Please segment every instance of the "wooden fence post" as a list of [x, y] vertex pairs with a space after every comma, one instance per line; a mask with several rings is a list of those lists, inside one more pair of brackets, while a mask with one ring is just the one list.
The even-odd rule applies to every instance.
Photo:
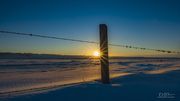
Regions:
[[108, 49], [108, 41], [107, 28], [106, 24], [101, 24], [99, 25], [100, 31], [100, 55], [101, 69], [101, 80], [103, 84], [108, 84], [110, 83], [109, 78], [109, 64]]

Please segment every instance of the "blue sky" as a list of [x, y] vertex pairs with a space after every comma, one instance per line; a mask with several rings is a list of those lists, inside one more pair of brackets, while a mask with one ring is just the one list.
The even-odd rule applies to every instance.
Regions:
[[[104, 23], [108, 25], [109, 31], [109, 43], [122, 44], [127, 44], [137, 46], [152, 48], [164, 49], [171, 50], [180, 51], [180, 5], [179, 7], [180, 1], [176, 0], [0, 0], [0, 30], [4, 30], [38, 34], [77, 39], [99, 41], [98, 26], [100, 23]], [[22, 36], [0, 34], [0, 52], [24, 52], [41, 53], [64, 54], [75, 54], [88, 55], [92, 53], [92, 51], [98, 50], [98, 46], [92, 44], [78, 43], [48, 39], [34, 38]], [[164, 54], [153, 52], [119, 48], [114, 47], [110, 47], [110, 54], [113, 55], [127, 56], [154, 55], [167, 55]]]

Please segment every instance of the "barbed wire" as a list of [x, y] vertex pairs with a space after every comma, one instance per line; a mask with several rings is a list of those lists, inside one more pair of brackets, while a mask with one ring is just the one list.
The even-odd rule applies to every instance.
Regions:
[[81, 40], [74, 39], [66, 38], [59, 37], [51, 36], [41, 35], [37, 34], [25, 33], [14, 32], [6, 31], [0, 31], [0, 33], [13, 34], [19, 35], [32, 36], [36, 37], [47, 38], [56, 39], [63, 40], [72, 41], [81, 42], [90, 43], [94, 43], [98, 44], [99, 43], [91, 41]]
[[[45, 38], [56, 39], [61, 40], [72, 41], [77, 42], [90, 43], [95, 44], [99, 44], [99, 42], [84, 40], [75, 39], [67, 38], [60, 37], [50, 36], [43, 35], [28, 33], [21, 33], [17, 32], [5, 31], [0, 30], [0, 33], [11, 34], [19, 35], [30, 36], [38, 37]], [[178, 51], [174, 51], [159, 49], [154, 49], [150, 48], [138, 47], [130, 45], [126, 45], [116, 44], [109, 44], [107, 45], [118, 47], [129, 48], [134, 49], [145, 50], [156, 51], [156, 52], [171, 53], [180, 54], [180, 52]]]

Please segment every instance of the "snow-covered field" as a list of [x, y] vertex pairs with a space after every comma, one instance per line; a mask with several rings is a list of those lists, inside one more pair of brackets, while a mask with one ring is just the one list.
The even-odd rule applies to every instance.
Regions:
[[[127, 97], [132, 95], [131, 93], [139, 92], [149, 93], [142, 89], [147, 89], [151, 91], [156, 91], [156, 94], [172, 93], [168, 90], [171, 89], [177, 94], [180, 93], [180, 87], [176, 85], [180, 85], [179, 75], [180, 73], [178, 70], [180, 70], [180, 59], [171, 59], [141, 58], [122, 58], [118, 59], [110, 59], [110, 70], [111, 78], [119, 77], [112, 80], [112, 84], [108, 85], [103, 85], [98, 82], [93, 81], [100, 79], [100, 65], [98, 59], [22, 59], [10, 59], [0, 59], [0, 96], [5, 100], [14, 100], [9, 97], [16, 95], [23, 96], [23, 97], [28, 95], [20, 95], [23, 94], [34, 93], [36, 99], [39, 91], [41, 97], [42, 96], [46, 95], [46, 96], [55, 97], [55, 95], [47, 95], [48, 94], [54, 93], [58, 95], [61, 94], [58, 101], [61, 100], [70, 100], [70, 98], [65, 99], [65, 97], [71, 96], [73, 97], [80, 95], [85, 96], [81, 98], [76, 98], [83, 101], [89, 99], [94, 100], [97, 96], [97, 99], [103, 99], [106, 101], [110, 98], [105, 99], [102, 97], [107, 95]], [[42, 91], [48, 91], [50, 92], [44, 94], [40, 93]], [[21, 101], [19, 100], [26, 101], [21, 98], [17, 100], [15, 96], [15, 101]], [[100, 94], [103, 90], [105, 92], [98, 96], [98, 91]], [[124, 84], [128, 85], [127, 89], [124, 88]], [[54, 91], [50, 91], [48, 90], [54, 89], [58, 89]], [[135, 99], [136, 98], [136, 94], [134, 94]], [[93, 95], [87, 95], [85, 94], [92, 94]], [[32, 100], [30, 96], [29, 100]], [[146, 88], [141, 88], [141, 86], [144, 87]], [[136, 88], [140, 87], [139, 90]], [[42, 100], [47, 100], [46, 98]], [[167, 87], [164, 85], [168, 85]]]

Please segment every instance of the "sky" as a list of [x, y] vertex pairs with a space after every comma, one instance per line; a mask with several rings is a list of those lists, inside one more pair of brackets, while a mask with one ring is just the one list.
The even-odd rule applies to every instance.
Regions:
[[[29, 33], [53, 36], [76, 39], [85, 40], [95, 41], [99, 42], [99, 24], [107, 24], [108, 28], [109, 43], [118, 44], [130, 45], [142, 47], [162, 49], [176, 51], [180, 51], [180, 0], [0, 0], [0, 30], [13, 31], [18, 32]], [[0, 33], [0, 52], [10, 52], [33, 53], [57, 54], [70, 55], [91, 55], [95, 51], [99, 51], [99, 45], [95, 44], [82, 43], [78, 42], [73, 42], [57, 40], [15, 35], [9, 35]], [[169, 54], [161, 53], [150, 51], [144, 51], [140, 50], [128, 49], [117, 47], [109, 46], [109, 54], [113, 56], [177, 56], [177, 54]]]

